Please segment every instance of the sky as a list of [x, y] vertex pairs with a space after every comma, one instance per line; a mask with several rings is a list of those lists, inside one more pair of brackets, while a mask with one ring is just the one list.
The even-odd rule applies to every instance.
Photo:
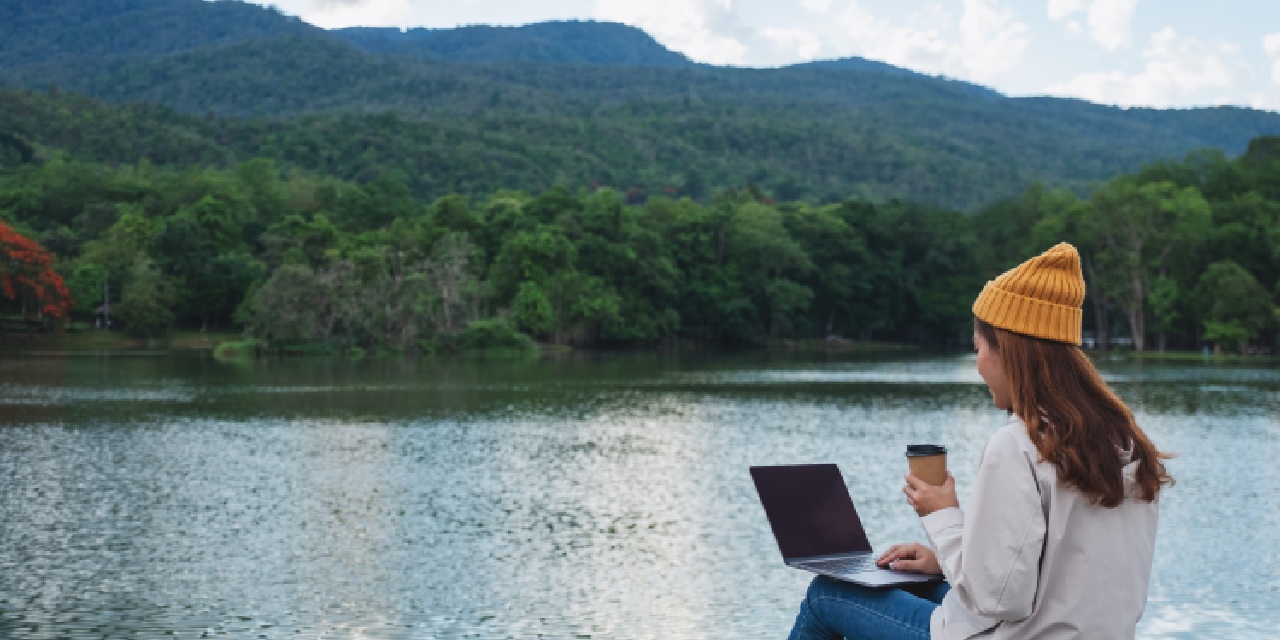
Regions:
[[620, 22], [642, 28], [664, 45], [699, 62], [731, 66], [775, 67], [809, 60], [859, 56], [926, 73], [971, 81], [1014, 96], [1053, 95], [1123, 106], [1182, 107], [1230, 104], [1280, 111], [1280, 0], [974, 0], [937, 0], [922, 2], [899, 0], [271, 0], [270, 5], [322, 27], [377, 26], [447, 28], [471, 24], [516, 25], [549, 20], [582, 19]]

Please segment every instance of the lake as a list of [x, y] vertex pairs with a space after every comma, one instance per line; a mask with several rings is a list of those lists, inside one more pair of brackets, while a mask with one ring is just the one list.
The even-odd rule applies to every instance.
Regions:
[[[266, 360], [243, 364], [216, 363], [206, 353], [43, 353], [0, 358], [0, 636], [8, 638], [569, 638], [674, 639], [786, 637], [809, 577], [782, 565], [746, 469], [753, 464], [838, 462], [875, 546], [923, 539], [923, 532], [900, 494], [908, 442], [946, 443], [963, 505], [984, 440], [1004, 422], [975, 371], [973, 355], [576, 355], [525, 360]], [[1280, 618], [1280, 369], [1270, 365], [1106, 361], [1100, 367], [1160, 448], [1180, 454], [1169, 466], [1179, 483], [1164, 495], [1155, 571], [1139, 638], [1275, 638]]]

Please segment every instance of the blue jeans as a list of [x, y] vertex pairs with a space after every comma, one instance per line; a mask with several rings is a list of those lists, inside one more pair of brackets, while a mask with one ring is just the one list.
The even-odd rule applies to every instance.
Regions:
[[811, 583], [788, 640], [836, 640], [842, 638], [853, 640], [871, 639], [880, 640], [929, 640], [930, 617], [950, 588], [946, 582], [920, 583], [894, 588], [870, 588], [817, 575]]

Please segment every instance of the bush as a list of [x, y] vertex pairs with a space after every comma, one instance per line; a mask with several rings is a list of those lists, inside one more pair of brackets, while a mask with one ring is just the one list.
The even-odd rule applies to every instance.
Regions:
[[527, 335], [518, 331], [510, 321], [505, 319], [475, 320], [463, 331], [458, 342], [462, 350], [510, 350], [527, 351], [536, 349], [536, 343]]
[[236, 361], [250, 359], [255, 356], [261, 344], [258, 340], [250, 338], [244, 340], [223, 342], [217, 345], [213, 351], [213, 356], [216, 360], [223, 361]]

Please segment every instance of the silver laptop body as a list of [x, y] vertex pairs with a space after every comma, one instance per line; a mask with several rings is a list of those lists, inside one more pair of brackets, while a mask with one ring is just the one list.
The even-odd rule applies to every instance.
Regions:
[[750, 467], [751, 475], [786, 565], [834, 578], [868, 586], [879, 587], [941, 580], [942, 576], [877, 567], [871, 547], [838, 468], [834, 463], [808, 465]]

